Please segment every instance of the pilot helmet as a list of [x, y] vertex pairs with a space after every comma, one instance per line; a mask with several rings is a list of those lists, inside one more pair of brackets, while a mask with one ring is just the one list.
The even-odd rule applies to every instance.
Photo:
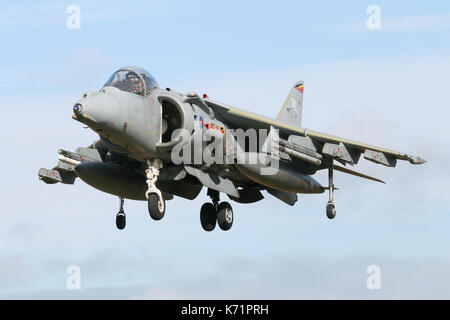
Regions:
[[129, 71], [126, 75], [125, 77], [127, 80], [132, 78], [136, 80], [138, 80], [138, 78], [134, 72], [133, 71]]

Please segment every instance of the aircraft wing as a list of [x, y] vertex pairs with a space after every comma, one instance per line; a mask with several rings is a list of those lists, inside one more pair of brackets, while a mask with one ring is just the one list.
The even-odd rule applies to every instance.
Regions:
[[227, 124], [232, 128], [238, 128], [247, 129], [251, 128], [258, 129], [270, 129], [271, 126], [279, 130], [280, 137], [287, 137], [293, 135], [308, 138], [316, 148], [317, 152], [323, 155], [327, 155], [344, 164], [356, 164], [361, 154], [363, 154], [365, 159], [383, 165], [393, 167], [396, 165], [396, 160], [407, 160], [413, 164], [421, 164], [427, 161], [419, 157], [378, 147], [355, 141], [326, 134], [307, 129], [294, 126], [272, 119], [236, 108], [228, 106], [224, 104], [207, 99], [204, 100], [214, 112], [215, 117]]

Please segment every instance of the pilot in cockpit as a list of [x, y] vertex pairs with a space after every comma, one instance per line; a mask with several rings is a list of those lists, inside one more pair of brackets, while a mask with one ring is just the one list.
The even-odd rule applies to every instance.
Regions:
[[126, 74], [126, 80], [129, 84], [131, 88], [130, 92], [138, 94], [143, 95], [143, 84], [140, 78], [136, 76], [137, 75], [133, 72], [131, 71]]
[[136, 67], [127, 67], [119, 70], [114, 73], [108, 80], [105, 84], [105, 86], [110, 86], [118, 88], [122, 91], [136, 94], [142, 96], [149, 94], [153, 89], [158, 88], [158, 84], [151, 75], [146, 71], [140, 68]]

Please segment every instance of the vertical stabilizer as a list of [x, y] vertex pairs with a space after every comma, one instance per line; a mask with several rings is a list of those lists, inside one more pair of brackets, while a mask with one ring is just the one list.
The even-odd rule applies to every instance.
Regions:
[[297, 81], [291, 89], [288, 96], [285, 101], [276, 119], [282, 122], [299, 127], [301, 127], [302, 113], [303, 97], [304, 85], [303, 81]]

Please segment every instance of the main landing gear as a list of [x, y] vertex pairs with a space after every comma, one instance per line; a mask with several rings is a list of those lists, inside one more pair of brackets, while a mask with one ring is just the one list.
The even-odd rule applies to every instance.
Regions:
[[116, 216], [116, 225], [119, 230], [121, 230], [125, 228], [126, 224], [126, 216], [123, 208], [124, 204], [124, 199], [122, 198], [120, 198], [120, 206], [119, 211]]
[[212, 199], [212, 203], [204, 203], [201, 208], [200, 213], [200, 218], [201, 224], [204, 230], [209, 232], [214, 230], [217, 223], [222, 230], [226, 231], [231, 229], [234, 219], [233, 211], [231, 205], [227, 202], [223, 202], [219, 203], [220, 199], [218, 191], [212, 189], [208, 189], [207, 195]]
[[[228, 202], [220, 202], [219, 192], [209, 188], [207, 194], [211, 199], [212, 201], [204, 204], [201, 208], [200, 213], [200, 219], [202, 227], [206, 231], [211, 231], [215, 229], [216, 223], [224, 231], [230, 230], [233, 224], [234, 218], [233, 210], [231, 206]], [[148, 188], [145, 195], [148, 201], [148, 211], [152, 219], [157, 220], [161, 220], [165, 214], [165, 201], [160, 190], [156, 186], [157, 180], [163, 163], [159, 159], [155, 159], [152, 161], [148, 160], [147, 163], [146, 175]], [[116, 218], [116, 227], [121, 230], [125, 228], [126, 224], [126, 217], [123, 208], [124, 202], [123, 198], [120, 198], [120, 208]]]
[[146, 173], [148, 189], [146, 193], [146, 197], [148, 200], [148, 210], [150, 215], [152, 219], [156, 220], [160, 220], [164, 217], [165, 211], [165, 201], [160, 190], [156, 186], [157, 179], [159, 175], [160, 170], [158, 169], [162, 168], [162, 163], [160, 159], [155, 159], [152, 161], [148, 160], [147, 162], [148, 168], [146, 169]]
[[328, 170], [328, 177], [329, 183], [328, 187], [329, 191], [329, 200], [326, 207], [326, 214], [329, 219], [334, 219], [336, 215], [336, 207], [334, 201], [334, 193], [335, 187], [333, 183], [333, 169], [330, 167]]

